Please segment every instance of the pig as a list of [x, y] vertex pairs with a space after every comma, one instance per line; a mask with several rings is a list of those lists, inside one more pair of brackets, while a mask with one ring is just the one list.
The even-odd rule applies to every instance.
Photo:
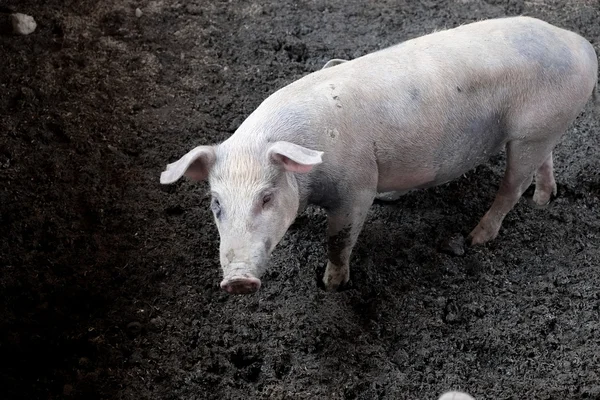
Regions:
[[374, 198], [394, 199], [410, 190], [423, 189], [447, 183], [488, 160], [493, 155], [506, 150], [506, 170], [492, 204], [466, 239], [471, 247], [496, 239], [503, 220], [535, 178], [534, 203], [545, 206], [556, 194], [552, 150], [595, 92], [598, 68], [597, 56], [591, 44], [579, 35], [534, 18], [521, 16], [484, 20], [414, 38], [352, 60], [333, 59], [322, 68], [274, 92], [260, 104], [228, 139], [216, 144], [200, 145], [167, 166], [160, 176], [161, 184], [171, 184], [184, 176], [194, 181], [208, 181], [212, 196], [211, 207], [220, 238], [221, 288], [232, 295], [257, 292], [269, 257], [299, 213], [309, 204], [321, 207], [327, 212], [328, 258], [323, 280], [326, 290], [334, 291], [348, 283], [350, 256]]

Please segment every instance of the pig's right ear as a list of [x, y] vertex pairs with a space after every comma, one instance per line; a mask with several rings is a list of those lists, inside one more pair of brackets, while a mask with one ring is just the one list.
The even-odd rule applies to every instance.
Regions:
[[286, 141], [278, 141], [271, 145], [267, 153], [270, 159], [275, 163], [283, 167], [286, 171], [300, 173], [306, 173], [311, 171], [314, 166], [320, 164], [322, 161], [323, 152], [309, 149]]
[[193, 180], [198, 181], [205, 180], [208, 176], [210, 170], [216, 159], [215, 151], [213, 146], [198, 146], [186, 154], [181, 158], [179, 160], [167, 165], [166, 170], [161, 173], [160, 180], [160, 184], [169, 184], [175, 182], [185, 175]]

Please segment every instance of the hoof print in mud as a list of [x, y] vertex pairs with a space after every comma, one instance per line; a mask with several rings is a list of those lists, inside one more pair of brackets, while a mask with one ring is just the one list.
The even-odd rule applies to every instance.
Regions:
[[236, 375], [249, 382], [254, 382], [258, 380], [262, 368], [263, 360], [260, 356], [256, 355], [252, 350], [240, 347], [239, 347], [230, 354], [230, 360], [237, 370]]
[[134, 321], [128, 324], [126, 328], [127, 334], [130, 337], [136, 337], [142, 333], [143, 333], [144, 327], [140, 322]]
[[459, 234], [455, 234], [443, 240], [439, 247], [440, 252], [455, 256], [463, 256], [465, 253], [465, 239], [463, 235]]
[[305, 43], [298, 42], [296, 43], [290, 43], [283, 45], [283, 48], [290, 60], [298, 62], [305, 62], [308, 58], [308, 49]]

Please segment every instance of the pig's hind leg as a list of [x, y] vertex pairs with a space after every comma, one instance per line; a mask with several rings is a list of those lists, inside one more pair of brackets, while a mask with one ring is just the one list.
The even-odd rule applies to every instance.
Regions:
[[403, 196], [409, 192], [411, 191], [409, 190], [403, 190], [401, 191], [381, 192], [376, 194], [375, 199], [384, 202], [393, 202], [398, 200]]
[[[555, 144], [555, 140], [536, 141], [514, 140], [507, 143], [506, 171], [496, 196], [492, 205], [469, 236], [469, 241], [471, 245], [481, 244], [492, 240], [497, 236], [502, 223], [505, 217], [512, 209], [533, 180], [533, 175], [537, 172], [538, 179], [536, 183], [536, 202], [545, 202], [555, 190], [554, 178], [552, 172], [552, 160], [551, 153]], [[552, 140], [559, 135], [552, 135]]]
[[557, 187], [553, 172], [553, 163], [552, 152], [538, 169], [535, 176], [535, 191], [533, 197], [533, 202], [539, 206], [543, 206], [548, 204], [552, 196], [556, 196], [557, 192]]

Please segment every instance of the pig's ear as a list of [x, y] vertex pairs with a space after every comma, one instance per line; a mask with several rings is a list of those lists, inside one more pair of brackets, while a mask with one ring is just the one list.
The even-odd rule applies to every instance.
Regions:
[[329, 68], [346, 62], [349, 60], [337, 59], [332, 59], [328, 61], [322, 68], [323, 69]]
[[193, 180], [198, 181], [205, 180], [208, 176], [210, 170], [216, 159], [215, 151], [213, 146], [198, 146], [186, 154], [181, 158], [179, 160], [167, 165], [166, 170], [161, 173], [160, 180], [160, 184], [169, 184], [175, 182], [185, 175]]
[[289, 142], [279, 141], [271, 145], [268, 151], [268, 155], [271, 160], [282, 167], [287, 171], [291, 172], [304, 173], [310, 172], [313, 167], [321, 163], [323, 152], [309, 149]]

